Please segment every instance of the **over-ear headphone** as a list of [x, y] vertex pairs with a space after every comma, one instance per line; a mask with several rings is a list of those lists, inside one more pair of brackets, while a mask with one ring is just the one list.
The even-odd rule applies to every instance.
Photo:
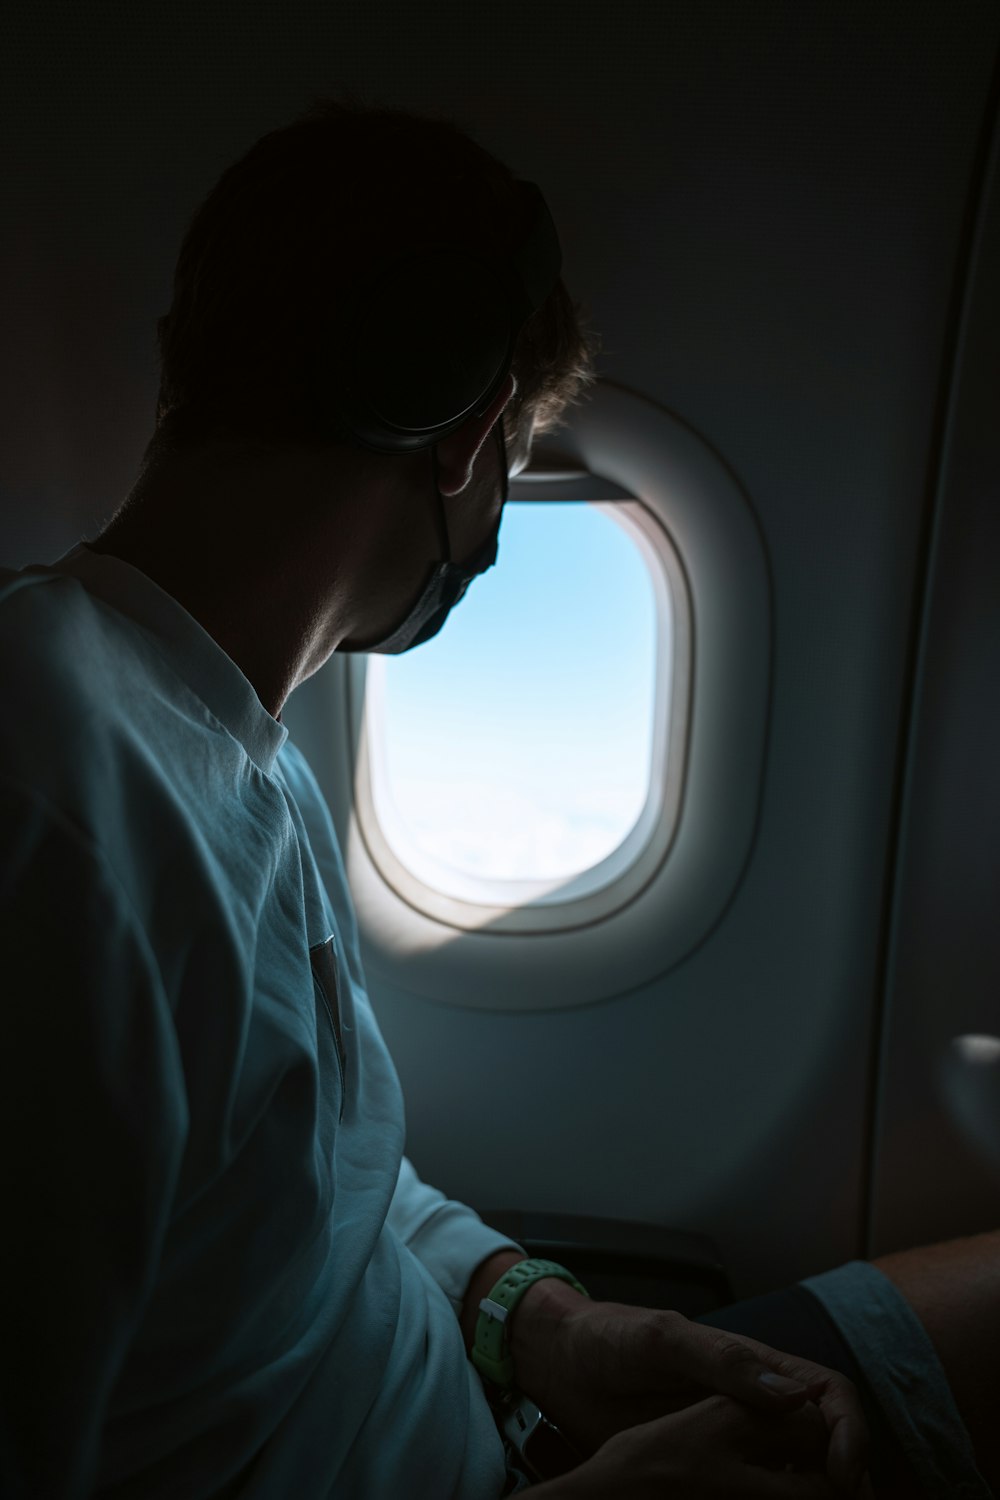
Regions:
[[446, 242], [429, 245], [415, 253], [382, 261], [359, 289], [343, 326], [343, 359], [336, 370], [317, 371], [325, 404], [360, 445], [380, 453], [407, 453], [427, 448], [488, 407], [509, 372], [519, 331], [530, 314], [539, 308], [554, 286], [561, 268], [561, 247], [544, 196], [533, 182], [516, 183], [530, 226], [508, 257], [493, 259]]

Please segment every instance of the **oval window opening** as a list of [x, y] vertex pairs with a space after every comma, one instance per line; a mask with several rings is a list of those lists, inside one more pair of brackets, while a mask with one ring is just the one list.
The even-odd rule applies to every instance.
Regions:
[[391, 849], [412, 874], [443, 893], [475, 901], [483, 882], [510, 883], [510, 904], [518, 902], [517, 882], [568, 881], [598, 864], [621, 845], [635, 825], [649, 795], [656, 691], [657, 606], [647, 561], [610, 506], [568, 502], [510, 501], [504, 513], [497, 566], [475, 582], [438, 637], [400, 657], [369, 657], [366, 696], [374, 810]]

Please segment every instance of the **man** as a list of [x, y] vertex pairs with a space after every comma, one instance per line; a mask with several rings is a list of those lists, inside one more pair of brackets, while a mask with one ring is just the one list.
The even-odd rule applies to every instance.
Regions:
[[[853, 1383], [827, 1364], [671, 1315], [591, 1302], [562, 1267], [526, 1265], [522, 1250], [420, 1181], [404, 1156], [400, 1088], [365, 995], [355, 923], [333, 828], [313, 778], [279, 721], [288, 694], [337, 650], [402, 650], [430, 635], [493, 555], [509, 475], [591, 378], [591, 349], [560, 281], [523, 317], [514, 353], [435, 442], [390, 453], [356, 438], [338, 321], [389, 235], [424, 245], [444, 239], [499, 264], [542, 221], [507, 171], [445, 122], [326, 102], [262, 141], [225, 173], [192, 222], [178, 260], [173, 308], [160, 327], [163, 370], [157, 428], [135, 488], [102, 534], [55, 565], [4, 575], [0, 589], [6, 715], [0, 746], [4, 871], [6, 1184], [4, 1417], [0, 1486], [4, 1496], [337, 1497], [492, 1500], [525, 1482], [497, 1430], [481, 1372], [514, 1382], [562, 1427], [583, 1462], [535, 1488], [540, 1500], [657, 1495], [817, 1498], [870, 1491], [866, 1425]], [[974, 1341], [967, 1331], [940, 1354], [953, 1380]], [[905, 1257], [896, 1278], [924, 1317], [922, 1284]], [[996, 1283], [984, 1279], [978, 1310], [996, 1311]], [[430, 355], [410, 342], [391, 369]]]

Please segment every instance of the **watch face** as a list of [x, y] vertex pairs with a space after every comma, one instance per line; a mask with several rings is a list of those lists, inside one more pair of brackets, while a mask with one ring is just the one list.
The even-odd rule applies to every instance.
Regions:
[[583, 1457], [569, 1442], [559, 1429], [547, 1421], [543, 1416], [532, 1431], [522, 1452], [522, 1460], [538, 1480], [551, 1479], [567, 1473], [581, 1463]]
[[553, 1425], [530, 1399], [512, 1394], [504, 1400], [502, 1418], [502, 1432], [516, 1452], [520, 1462], [535, 1479], [555, 1478], [568, 1472], [583, 1462], [583, 1457], [558, 1428]]

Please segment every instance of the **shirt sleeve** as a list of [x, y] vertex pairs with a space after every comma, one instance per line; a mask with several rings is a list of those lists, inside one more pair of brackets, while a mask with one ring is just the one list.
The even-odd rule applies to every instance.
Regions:
[[0, 785], [0, 833], [5, 858], [0, 878], [0, 962], [2, 969], [0, 1072], [0, 1155], [5, 1224], [0, 1244], [3, 1358], [0, 1362], [0, 1493], [12, 1500], [74, 1500], [92, 1493], [109, 1397], [153, 1283], [187, 1129], [187, 1105], [173, 1020], [148, 946], [112, 873], [85, 834], [31, 794]]
[[487, 1226], [470, 1207], [448, 1198], [440, 1191], [422, 1182], [408, 1158], [404, 1157], [386, 1222], [420, 1261], [447, 1296], [457, 1315], [461, 1314], [463, 1299], [473, 1272], [482, 1261], [501, 1250], [509, 1249], [525, 1253], [517, 1243]]

